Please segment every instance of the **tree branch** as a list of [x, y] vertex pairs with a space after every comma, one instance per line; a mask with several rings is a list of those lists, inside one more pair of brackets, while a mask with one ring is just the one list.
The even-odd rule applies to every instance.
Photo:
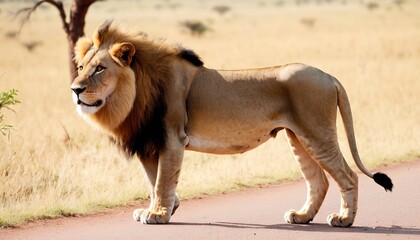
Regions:
[[60, 16], [63, 26], [63, 28], [67, 36], [69, 57], [69, 65], [70, 69], [71, 81], [77, 77], [77, 70], [76, 65], [74, 61], [74, 47], [77, 41], [80, 37], [84, 35], [85, 19], [87, 13], [90, 6], [94, 3], [101, 0], [73, 0], [69, 11], [68, 20], [66, 20], [67, 17], [64, 9], [62, 1], [58, 0], [37, 0], [32, 7], [29, 7], [18, 10], [15, 14], [15, 18], [22, 14], [21, 22], [20, 31], [24, 25], [28, 22], [33, 12], [35, 12], [38, 7], [45, 3], [53, 5], [59, 12]]
[[33, 12], [40, 6], [44, 3], [48, 3], [56, 7], [59, 12], [60, 16], [63, 26], [63, 28], [67, 35], [69, 35], [70, 31], [68, 22], [66, 20], [66, 14], [64, 9], [63, 4], [61, 1], [49, 0], [40, 0], [35, 3], [34, 6], [21, 9], [16, 12], [16, 16], [25, 14], [21, 21], [20, 31], [24, 25], [28, 22]]

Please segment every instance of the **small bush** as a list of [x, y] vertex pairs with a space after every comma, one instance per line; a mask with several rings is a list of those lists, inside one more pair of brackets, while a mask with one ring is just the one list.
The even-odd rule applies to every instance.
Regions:
[[180, 24], [182, 25], [182, 26], [187, 28], [193, 36], [202, 36], [205, 32], [210, 30], [210, 28], [203, 23], [199, 21], [186, 21]]
[[222, 5], [218, 5], [220, 6], [216, 6], [212, 9], [218, 13], [218, 14], [223, 15], [232, 9], [228, 6]]
[[316, 20], [317, 19], [311, 18], [302, 18], [300, 21], [302, 24], [309, 28], [310, 28], [314, 27]]
[[11, 125], [8, 125], [4, 123], [4, 119], [5, 119], [4, 115], [2, 113], [3, 109], [7, 109], [12, 111], [14, 110], [10, 107], [19, 103], [20, 103], [16, 98], [18, 92], [15, 88], [5, 92], [1, 92], [0, 95], [0, 133], [4, 135], [5, 136], [12, 127]]
[[375, 10], [379, 8], [379, 4], [375, 2], [370, 2], [366, 4], [367, 9], [371, 11]]

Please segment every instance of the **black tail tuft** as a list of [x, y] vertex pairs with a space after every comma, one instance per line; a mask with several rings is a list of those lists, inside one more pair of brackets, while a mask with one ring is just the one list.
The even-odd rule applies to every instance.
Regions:
[[388, 190], [392, 192], [393, 186], [392, 180], [385, 174], [380, 172], [373, 174], [373, 178], [375, 182], [385, 188], [385, 191], [389, 191]]

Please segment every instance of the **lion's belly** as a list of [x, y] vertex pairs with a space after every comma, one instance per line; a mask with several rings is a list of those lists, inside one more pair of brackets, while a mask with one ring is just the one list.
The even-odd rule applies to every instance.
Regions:
[[190, 150], [208, 153], [219, 154], [231, 154], [242, 153], [252, 149], [267, 141], [271, 136], [272, 138], [271, 131], [268, 127], [264, 130], [256, 131], [255, 130], [250, 131], [246, 129], [241, 130], [232, 132], [231, 129], [220, 129], [215, 130], [214, 134], [196, 133], [188, 133], [189, 141], [186, 150]]
[[281, 121], [269, 120], [260, 113], [256, 111], [250, 112], [245, 112], [234, 114], [225, 114], [223, 117], [219, 111], [208, 111], [206, 115], [202, 114], [198, 116], [191, 115], [186, 128], [186, 133], [189, 139], [186, 149], [195, 151], [218, 154], [231, 154], [242, 153], [252, 149], [267, 141], [270, 138], [275, 136], [282, 127]]

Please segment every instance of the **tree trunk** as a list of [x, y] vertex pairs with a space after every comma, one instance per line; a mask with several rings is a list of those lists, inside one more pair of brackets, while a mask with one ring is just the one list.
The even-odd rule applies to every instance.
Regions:
[[70, 75], [70, 83], [74, 82], [73, 81], [77, 76], [77, 68], [76, 64], [74, 60], [74, 52], [75, 42], [72, 42], [72, 40], [70, 36], [67, 37], [68, 43], [68, 59]]
[[85, 18], [89, 8], [91, 4], [92, 4], [97, 0], [74, 0], [71, 7], [70, 13], [69, 26], [67, 34], [68, 45], [69, 57], [69, 67], [71, 80], [69, 81], [72, 82], [77, 76], [77, 67], [74, 61], [74, 48], [77, 41], [80, 37], [84, 36]]

